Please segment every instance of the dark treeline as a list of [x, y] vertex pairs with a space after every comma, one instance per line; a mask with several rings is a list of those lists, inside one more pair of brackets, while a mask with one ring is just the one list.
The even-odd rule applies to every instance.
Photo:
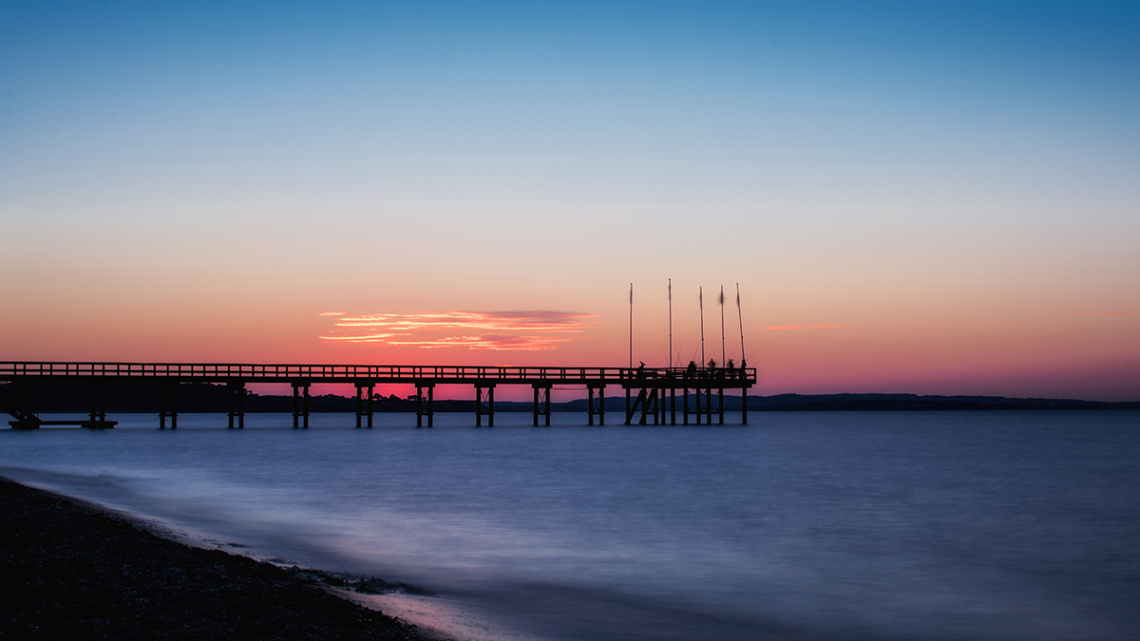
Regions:
[[[1117, 409], [1140, 409], [1140, 402], [1106, 402], [1064, 399], [1017, 398], [983, 396], [947, 396], [900, 394], [850, 394], [816, 395], [785, 394], [749, 399], [749, 410], [808, 411], [851, 411], [932, 410], [1029, 410], [1052, 409], [1068, 410]], [[733, 399], [737, 402], [735, 407], [739, 409], [739, 399]]]
[[[0, 386], [0, 394], [26, 408], [30, 406], [36, 412], [86, 412], [90, 409], [91, 388], [89, 383], [80, 381], [38, 381], [25, 387], [12, 383]], [[158, 381], [111, 381], [106, 382], [107, 412], [160, 412], [160, 390]], [[179, 412], [228, 412], [229, 393], [226, 385], [201, 382], [179, 383], [177, 390], [177, 406]], [[294, 400], [291, 394], [275, 395], [260, 395], [247, 390], [243, 409], [247, 412], [292, 412]], [[309, 407], [311, 412], [353, 412], [356, 408], [356, 398], [329, 394], [310, 396]], [[373, 398], [373, 410], [379, 412], [415, 412], [415, 401], [376, 394]], [[449, 411], [451, 401], [436, 401], [437, 410]], [[473, 401], [466, 404], [474, 411]]]
[[[753, 396], [748, 399], [748, 411], [892, 411], [941, 410], [1140, 409], [1140, 402], [1108, 402], [1056, 399], [1035, 399], [977, 396], [923, 396], [911, 394], [851, 394], [817, 395], [784, 394], [771, 396]], [[0, 384], [0, 396], [34, 412], [68, 412], [85, 413], [90, 409], [91, 387], [86, 381], [40, 381], [25, 387], [12, 383]], [[107, 412], [158, 412], [160, 401], [158, 381], [108, 381], [106, 389]], [[206, 383], [183, 383], [178, 386], [178, 411], [183, 412], [228, 412], [228, 391], [225, 385]], [[245, 412], [291, 412], [294, 407], [292, 395], [260, 395], [246, 390]], [[309, 406], [311, 412], [355, 412], [356, 397], [327, 394], [311, 396]], [[415, 399], [375, 394], [373, 398], [373, 410], [377, 412], [415, 412]], [[435, 404], [435, 412], [474, 412], [474, 400], [437, 400]], [[532, 412], [533, 404], [529, 401], [495, 401], [496, 412]], [[552, 404], [552, 410], [586, 413], [586, 399]], [[624, 412], [625, 397], [611, 395], [605, 399], [606, 412]], [[726, 411], [740, 411], [740, 397], [726, 391], [724, 401]], [[682, 399], [677, 397], [678, 413], [681, 409]]]
[[[850, 394], [816, 395], [784, 394], [769, 396], [748, 396], [748, 411], [905, 411], [928, 410], [1034, 410], [1047, 409], [1082, 410], [1105, 409], [1140, 409], [1140, 402], [1106, 402], [1058, 399], [1033, 399], [979, 396], [923, 396], [911, 394]], [[740, 396], [725, 391], [724, 402], [726, 411], [738, 411], [742, 408]], [[624, 397], [606, 397], [606, 411], [624, 411]], [[586, 412], [586, 399], [554, 405], [560, 409]], [[678, 395], [678, 412], [683, 399]], [[714, 389], [714, 408], [716, 402]]]

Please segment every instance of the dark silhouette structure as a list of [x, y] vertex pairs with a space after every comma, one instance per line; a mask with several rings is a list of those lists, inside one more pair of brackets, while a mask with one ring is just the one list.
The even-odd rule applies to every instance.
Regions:
[[[0, 362], [0, 381], [10, 381], [15, 392], [6, 398], [0, 394], [0, 410], [11, 414], [13, 429], [35, 429], [43, 425], [72, 424], [92, 429], [109, 429], [117, 423], [106, 418], [106, 382], [148, 380], [158, 382], [160, 429], [177, 427], [179, 383], [195, 382], [227, 385], [229, 428], [244, 428], [246, 383], [289, 383], [293, 390], [293, 428], [309, 427], [310, 386], [315, 383], [353, 383], [356, 388], [356, 427], [373, 427], [373, 388], [379, 384], [413, 384], [416, 389], [417, 426], [433, 426], [435, 386], [440, 385], [472, 385], [475, 390], [476, 426], [494, 426], [494, 389], [501, 385], [531, 385], [534, 392], [534, 425], [550, 424], [552, 387], [581, 385], [587, 389], [588, 424], [604, 425], [604, 393], [607, 386], [622, 387], [626, 396], [625, 424], [677, 424], [677, 391], [682, 395], [682, 422], [687, 425], [692, 415], [697, 423], [724, 422], [724, 389], [740, 389], [742, 400], [742, 424], [747, 422], [747, 391], [756, 381], [755, 369], [696, 368], [692, 363], [686, 368], [546, 367], [422, 366], [370, 365], [57, 362]], [[36, 415], [31, 390], [36, 381], [88, 381], [90, 385], [90, 418], [78, 421], [45, 421]]]

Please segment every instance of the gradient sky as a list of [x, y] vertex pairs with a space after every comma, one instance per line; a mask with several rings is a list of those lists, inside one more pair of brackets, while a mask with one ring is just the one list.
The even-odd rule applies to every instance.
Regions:
[[705, 288], [706, 353], [720, 361], [719, 286], [727, 290], [727, 356], [740, 359], [734, 287], [740, 284], [748, 362], [760, 368], [758, 393], [895, 392], [1140, 400], [1140, 6], [1133, 2], [407, 2], [0, 2], [0, 360], [61, 360], [625, 365], [629, 357], [628, 285], [635, 283], [634, 360], [668, 363], [667, 283], [673, 279], [675, 361], [700, 358], [698, 287]]

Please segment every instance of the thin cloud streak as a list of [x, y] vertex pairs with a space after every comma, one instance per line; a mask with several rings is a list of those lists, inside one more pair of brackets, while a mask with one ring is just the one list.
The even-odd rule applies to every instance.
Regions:
[[319, 336], [323, 340], [363, 343], [378, 343], [395, 346], [409, 346], [431, 349], [457, 347], [475, 350], [508, 351], [544, 351], [557, 349], [561, 345], [583, 337], [577, 336], [570, 337], [565, 334], [580, 334], [592, 326], [591, 320], [597, 315], [579, 313], [550, 311], [511, 311], [489, 312], [449, 311], [448, 312], [408, 314], [385, 313], [338, 317], [331, 334]]
[[320, 339], [327, 340], [353, 342], [387, 342], [387, 339], [398, 335], [396, 334], [366, 334], [368, 335], [334, 336], [321, 336]]
[[800, 325], [781, 325], [764, 327], [765, 331], [801, 330], [802, 329], [829, 329], [852, 328], [860, 327], [857, 325], [828, 324], [819, 324], [817, 325], [802, 326]]
[[564, 338], [529, 336], [459, 336], [445, 338], [433, 341], [387, 341], [392, 345], [416, 346], [427, 349], [434, 349], [452, 347], [465, 347], [471, 349], [477, 349], [497, 351], [547, 351], [557, 349], [560, 344], [571, 342], [573, 338]]

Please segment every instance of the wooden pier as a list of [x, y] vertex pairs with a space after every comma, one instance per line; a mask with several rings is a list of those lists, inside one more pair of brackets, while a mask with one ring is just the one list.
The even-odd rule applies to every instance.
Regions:
[[116, 422], [106, 420], [106, 383], [113, 381], [150, 380], [159, 382], [159, 429], [177, 429], [179, 383], [197, 382], [227, 385], [229, 428], [244, 428], [246, 385], [252, 383], [287, 383], [293, 387], [293, 428], [309, 427], [309, 387], [315, 383], [344, 383], [356, 385], [356, 427], [373, 427], [373, 388], [380, 384], [407, 384], [415, 386], [417, 427], [433, 427], [435, 386], [442, 385], [468, 385], [474, 388], [476, 426], [493, 426], [495, 387], [511, 385], [532, 386], [534, 394], [533, 425], [550, 425], [550, 398], [553, 387], [581, 386], [587, 393], [588, 424], [605, 425], [605, 388], [614, 386], [625, 391], [625, 424], [677, 424], [679, 408], [682, 424], [724, 422], [724, 390], [741, 390], [741, 424], [747, 423], [747, 391], [756, 381], [756, 368], [541, 367], [255, 364], [65, 362], [0, 362], [0, 381], [14, 382], [15, 396], [0, 396], [0, 410], [11, 414], [14, 429], [35, 429], [46, 424], [60, 424], [39, 419], [32, 407], [30, 389], [35, 382], [59, 380], [89, 381], [91, 388], [89, 420], [66, 422], [93, 429], [112, 428]]

